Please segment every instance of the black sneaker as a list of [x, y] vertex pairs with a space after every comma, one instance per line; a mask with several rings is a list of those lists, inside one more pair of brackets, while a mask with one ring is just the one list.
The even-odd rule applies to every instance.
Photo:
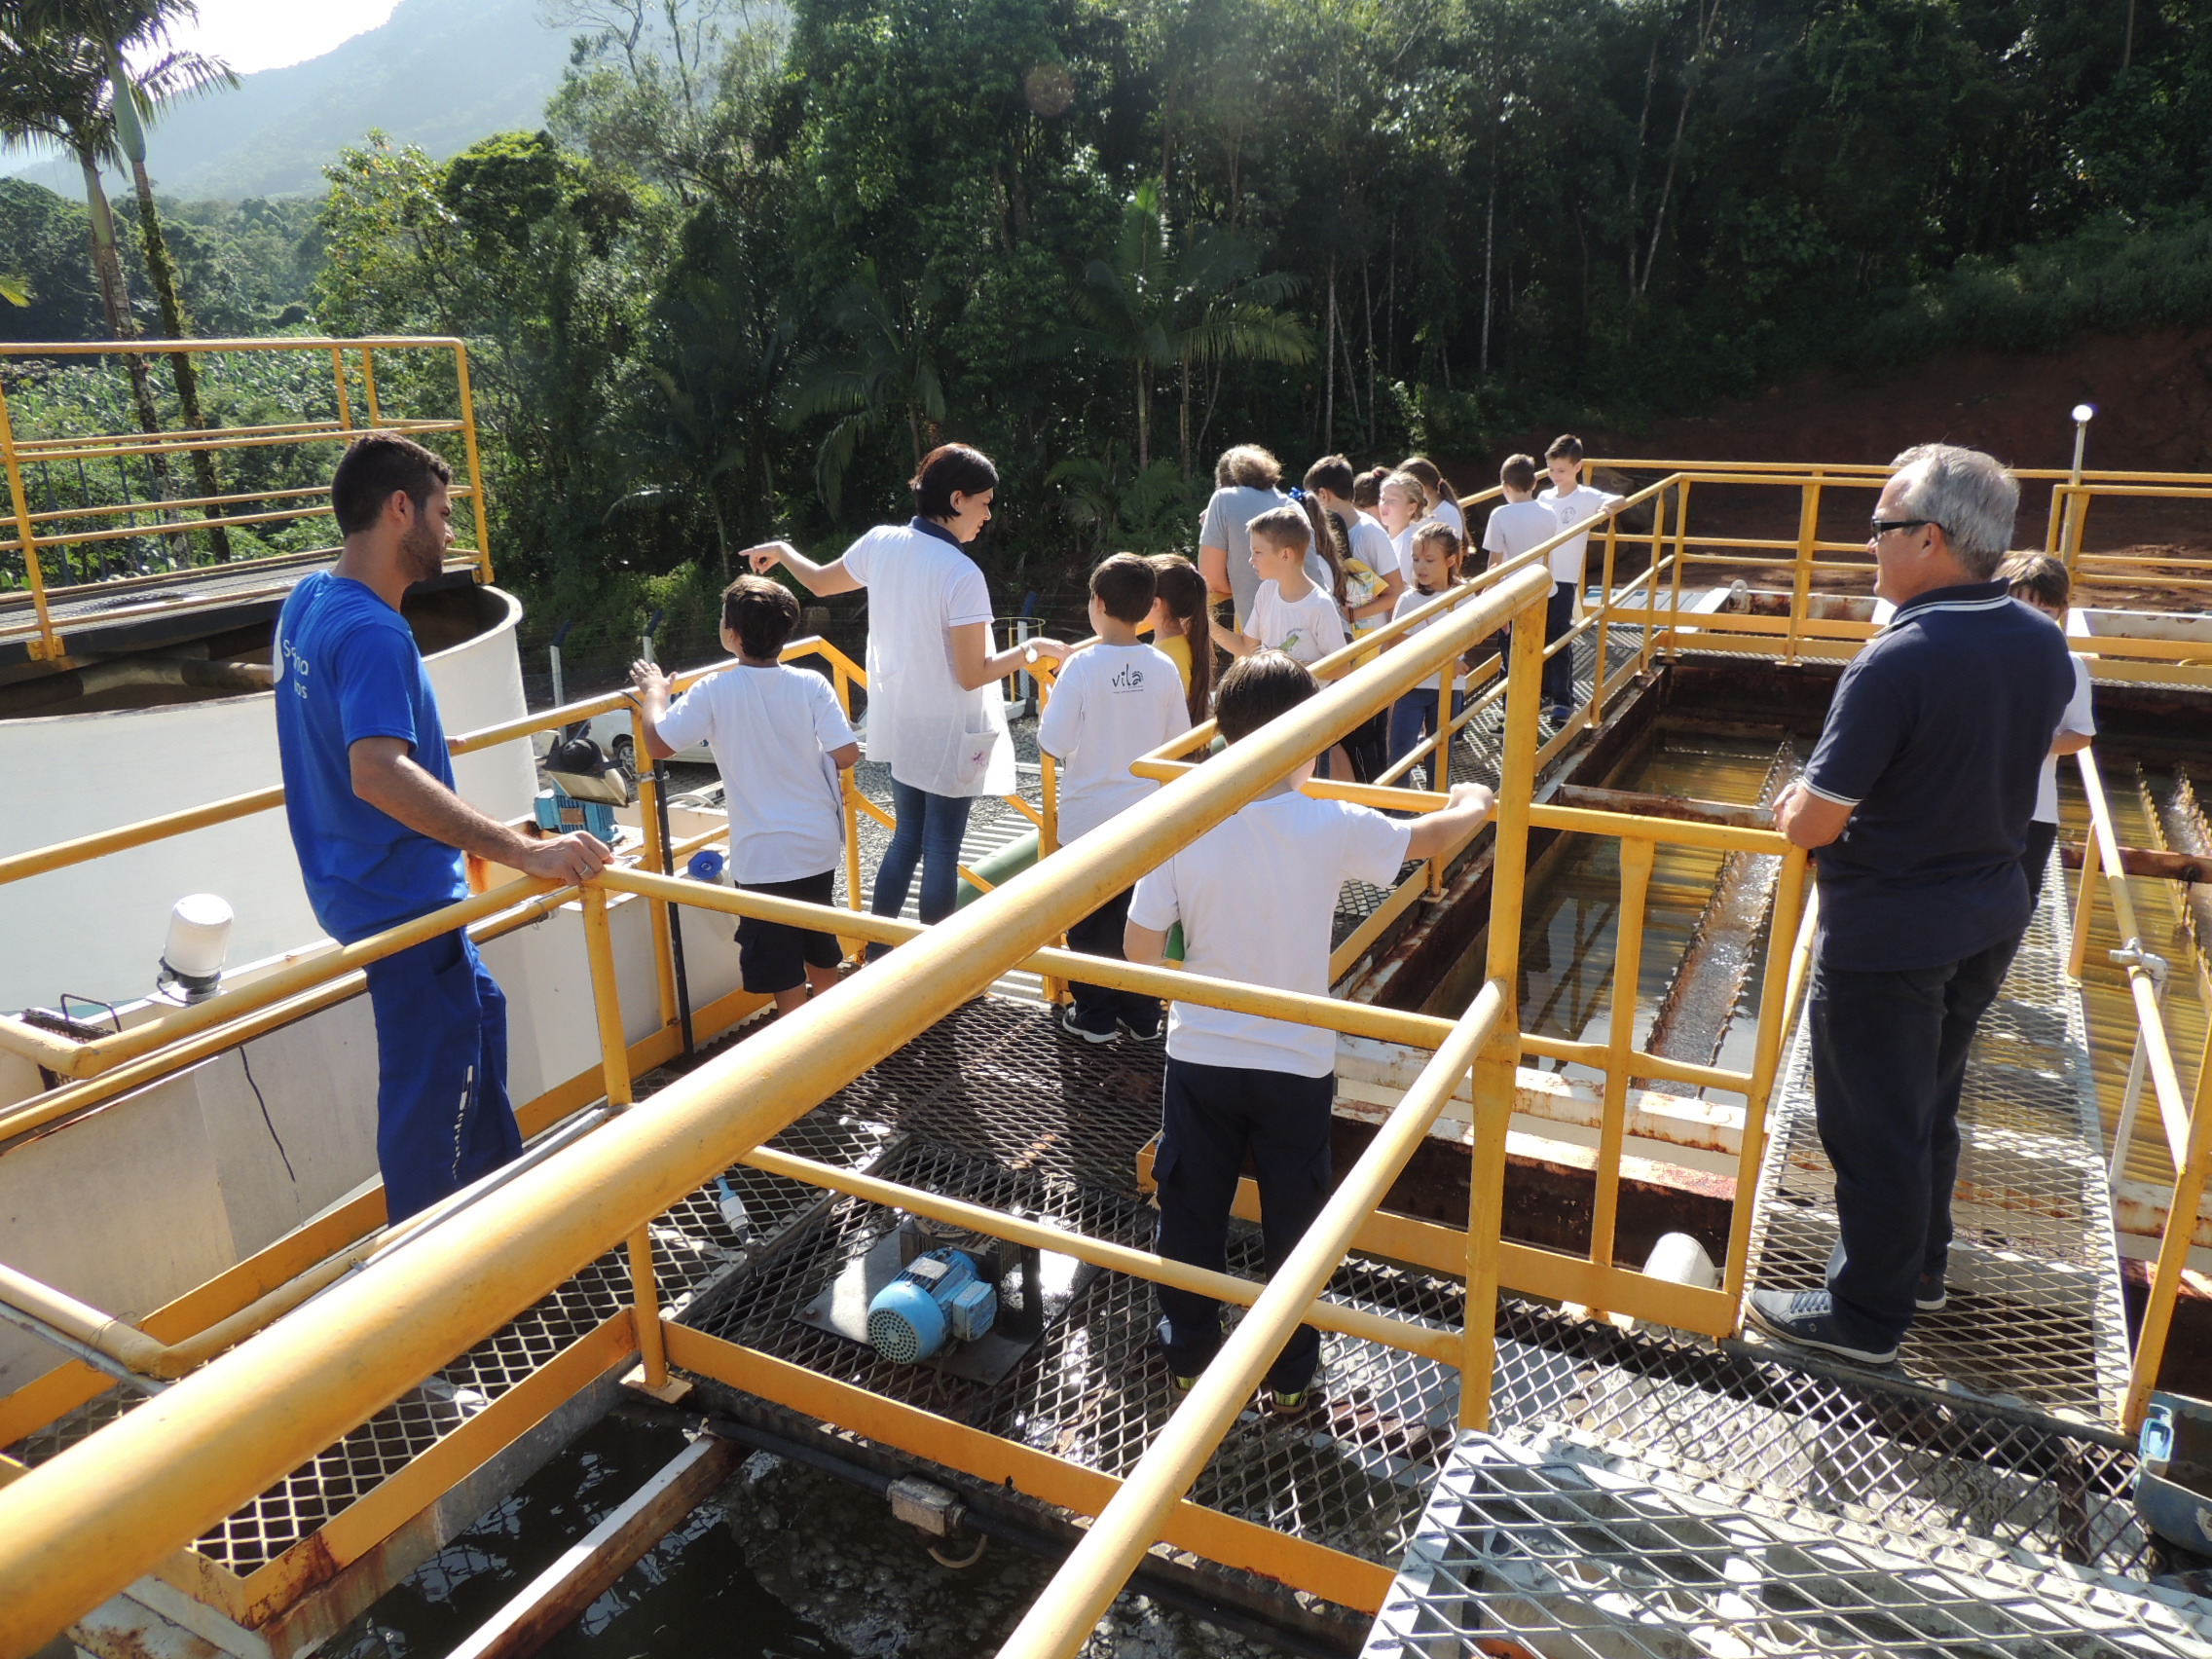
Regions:
[[1117, 1043], [1119, 1036], [1118, 1030], [1110, 1028], [1102, 1032], [1091, 1029], [1080, 1023], [1075, 1009], [1071, 1006], [1062, 1010], [1059, 1022], [1063, 1030], [1090, 1044], [1101, 1046]]
[[1763, 1333], [1782, 1342], [1871, 1366], [1885, 1366], [1896, 1362], [1899, 1349], [1894, 1344], [1885, 1348], [1871, 1346], [1852, 1336], [1835, 1313], [1832, 1296], [1825, 1290], [1787, 1291], [1753, 1290], [1746, 1300], [1746, 1320]]
[[1943, 1272], [1922, 1274], [1919, 1279], [1914, 1304], [1917, 1310], [1924, 1312], [1939, 1311], [1947, 1305], [1947, 1290]]
[[1294, 1391], [1277, 1390], [1266, 1385], [1261, 1390], [1261, 1401], [1272, 1415], [1279, 1419], [1295, 1419], [1309, 1415], [1320, 1398], [1318, 1389], [1309, 1386]]
[[1118, 1022], [1120, 1032], [1134, 1042], [1148, 1044], [1160, 1042], [1164, 1034], [1164, 1017], [1156, 1014], [1148, 1026], [1142, 1026], [1124, 1018]]

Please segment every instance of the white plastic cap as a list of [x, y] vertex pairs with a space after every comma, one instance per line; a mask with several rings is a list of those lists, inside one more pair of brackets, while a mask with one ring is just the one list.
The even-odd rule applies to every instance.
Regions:
[[203, 979], [218, 976], [226, 959], [234, 912], [228, 902], [218, 895], [197, 894], [180, 899], [172, 908], [163, 957], [164, 966], [182, 978]]
[[2096, 412], [2095, 407], [2087, 402], [2076, 405], [2072, 411], [2072, 419], [2078, 424], [2084, 424], [2091, 420]]

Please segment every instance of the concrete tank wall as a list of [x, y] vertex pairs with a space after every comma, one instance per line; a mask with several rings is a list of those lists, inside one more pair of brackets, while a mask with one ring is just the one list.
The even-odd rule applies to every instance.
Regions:
[[[57, 1005], [62, 993], [121, 1003], [152, 989], [170, 906], [187, 893], [213, 891], [229, 901], [237, 914], [229, 959], [238, 964], [297, 948], [321, 937], [307, 902], [281, 808], [0, 887], [0, 1011]], [[25, 851], [281, 783], [270, 692], [140, 710], [0, 720], [0, 855]], [[498, 590], [479, 589], [478, 601], [491, 614], [480, 632], [426, 658], [429, 674], [449, 735], [514, 719], [526, 713], [516, 642], [521, 604]], [[459, 793], [486, 813], [505, 819], [529, 813], [535, 775], [526, 740], [457, 759]]]

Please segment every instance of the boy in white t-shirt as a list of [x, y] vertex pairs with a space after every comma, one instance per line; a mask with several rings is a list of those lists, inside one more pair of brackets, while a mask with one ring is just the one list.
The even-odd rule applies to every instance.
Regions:
[[[634, 663], [631, 679], [643, 705], [647, 752], [657, 760], [705, 740], [722, 777], [729, 822], [732, 880], [739, 889], [828, 906], [833, 903], [835, 866], [844, 846], [840, 774], [859, 758], [859, 745], [828, 681], [821, 675], [783, 665], [778, 658], [800, 619], [797, 600], [785, 586], [763, 576], [746, 575], [732, 582], [722, 596], [721, 641], [741, 666], [703, 678], [670, 707], [670, 677], [649, 661]], [[835, 935], [742, 916], [736, 931], [744, 989], [773, 996], [780, 1014], [837, 984], [840, 956]]]
[[[1491, 570], [1530, 551], [1560, 534], [1559, 520], [1551, 508], [1535, 499], [1537, 466], [1532, 457], [1519, 453], [1509, 456], [1500, 467], [1499, 478], [1503, 502], [1493, 509], [1486, 524], [1482, 545], [1488, 556], [1487, 565]], [[1559, 574], [1559, 549], [1551, 557], [1554, 584], [1546, 620], [1547, 638], [1558, 632], [1552, 616], [1566, 593], [1565, 603], [1571, 608], [1571, 585], [1563, 591]], [[1512, 631], [1509, 626], [1493, 636], [1502, 671], [1509, 667]]]
[[1313, 539], [1309, 522], [1304, 511], [1293, 504], [1265, 512], [1249, 521], [1250, 562], [1260, 578], [1242, 631], [1213, 621], [1212, 634], [1217, 645], [1238, 658], [1263, 649], [1276, 649], [1309, 666], [1346, 645], [1345, 621], [1333, 595], [1310, 579], [1305, 564]]
[[[1554, 535], [1596, 518], [1625, 498], [1597, 490], [1581, 483], [1580, 471], [1584, 451], [1579, 438], [1564, 433], [1545, 450], [1551, 485], [1536, 498], [1537, 504], [1548, 508], [1555, 517]], [[1588, 533], [1570, 538], [1549, 556], [1555, 581], [1546, 619], [1546, 645], [1555, 643], [1573, 623], [1576, 603], [1585, 584]], [[1542, 683], [1548, 718], [1555, 728], [1568, 719], [1574, 700], [1572, 646], [1551, 655], [1545, 663]]]
[[[1038, 725], [1038, 746], [1057, 762], [1057, 834], [1062, 846], [1075, 841], [1155, 792], [1159, 784], [1130, 774], [1130, 763], [1192, 727], [1188, 704], [1176, 664], [1135, 633], [1151, 612], [1157, 590], [1157, 572], [1143, 557], [1121, 552], [1102, 562], [1090, 574], [1088, 615], [1098, 642], [1065, 657]], [[1073, 1003], [1061, 1015], [1064, 1030], [1092, 1044], [1113, 1043], [1123, 1031], [1139, 1042], [1158, 1041], [1162, 1029], [1161, 1004], [1154, 997], [1071, 980]], [[1124, 890], [1067, 931], [1070, 949], [1120, 960], [1130, 891]]]
[[[2040, 776], [2035, 808], [2028, 828], [2022, 859], [2032, 903], [2039, 902], [2059, 829], [2057, 759], [2089, 747], [2096, 733], [2092, 710], [2090, 676], [2083, 659], [2077, 652], [2070, 657], [2076, 685], [2060, 719]], [[2045, 554], [2018, 554], [2007, 560], [1996, 574], [2007, 582], [2011, 596], [2051, 619], [2063, 632], [2071, 601], [2071, 577], [2062, 562]]]
[[[1474, 784], [1456, 787], [1446, 809], [1408, 822], [1299, 792], [1314, 765], [1308, 759], [1259, 797], [1138, 880], [1124, 943], [1128, 961], [1161, 962], [1169, 928], [1182, 924], [1186, 969], [1193, 974], [1326, 996], [1332, 925], [1341, 885], [1351, 878], [1388, 887], [1405, 862], [1448, 855], [1473, 834], [1493, 809], [1492, 792]], [[1327, 1198], [1332, 1180], [1330, 1141], [1336, 1036], [1327, 1030], [1176, 1001], [1168, 1021], [1162, 1133], [1155, 1165], [1160, 1210], [1157, 1249], [1171, 1259], [1225, 1272], [1230, 1212], [1247, 1151], [1256, 1164], [1268, 1270], [1277, 1272]], [[1216, 715], [1222, 735], [1233, 745], [1319, 692], [1310, 672], [1279, 651], [1260, 651], [1232, 664], [1217, 692]], [[1177, 1388], [1193, 1384], [1220, 1344], [1219, 1304], [1199, 1295], [1160, 1285], [1161, 1338]], [[1272, 1410], [1290, 1416], [1303, 1411], [1319, 1360], [1319, 1333], [1302, 1325], [1272, 1363], [1265, 1390]]]

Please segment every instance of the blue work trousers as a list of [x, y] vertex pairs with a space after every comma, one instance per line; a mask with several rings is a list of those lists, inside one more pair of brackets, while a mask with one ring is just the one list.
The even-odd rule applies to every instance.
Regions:
[[1960, 1150], [1957, 1117], [1968, 1056], [1979, 1020], [1996, 998], [2019, 941], [2016, 935], [1955, 962], [1915, 970], [1837, 970], [1816, 960], [1810, 999], [1816, 1115], [1821, 1140], [1834, 1169], [1840, 1238], [1825, 1275], [1839, 1317], [1853, 1334], [1874, 1348], [1894, 1346], [1912, 1322], [1920, 1276], [1944, 1272], [1952, 1235], [1951, 1203]]
[[[892, 790], [896, 828], [876, 872], [870, 907], [876, 915], [898, 916], [903, 909], [918, 864], [921, 869], [919, 919], [929, 925], [951, 915], [957, 899], [959, 855], [972, 803], [971, 798], [937, 795], [893, 779]], [[870, 945], [869, 958], [881, 955], [888, 946]]]
[[[1331, 1123], [1335, 1077], [1308, 1077], [1269, 1070], [1198, 1064], [1168, 1057], [1164, 1071], [1162, 1131], [1154, 1170], [1159, 1198], [1158, 1250], [1163, 1257], [1226, 1272], [1229, 1223], [1248, 1151], [1257, 1173], [1266, 1266], [1271, 1274], [1280, 1270], [1329, 1197], [1332, 1181]], [[1175, 1376], [1197, 1376], [1220, 1346], [1220, 1304], [1198, 1294], [1158, 1284], [1162, 1343]], [[1292, 1333], [1270, 1369], [1268, 1384], [1278, 1392], [1300, 1392], [1311, 1382], [1319, 1365], [1320, 1338], [1313, 1326], [1302, 1325]]]
[[[1544, 706], [1553, 710], [1570, 709], [1576, 701], [1573, 680], [1573, 645], [1569, 644], [1545, 659], [1541, 674], [1541, 692]], [[1555, 582], [1545, 612], [1545, 642], [1548, 648], [1573, 626], [1574, 588], [1567, 582]], [[1498, 644], [1501, 673], [1509, 669], [1513, 630], [1508, 627], [1495, 636]]]
[[385, 1185], [387, 1222], [396, 1224], [519, 1156], [522, 1141], [506, 1089], [506, 1000], [464, 934], [457, 930], [368, 965], [365, 971], [379, 1046], [378, 1156]]

